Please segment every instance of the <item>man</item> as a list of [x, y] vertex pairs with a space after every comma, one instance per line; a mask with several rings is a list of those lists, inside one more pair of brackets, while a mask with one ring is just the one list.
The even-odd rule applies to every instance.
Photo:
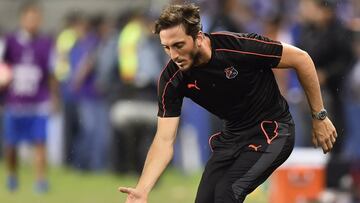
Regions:
[[163, 11], [155, 25], [155, 33], [159, 34], [162, 45], [171, 59], [161, 74], [158, 86], [159, 104], [157, 133], [149, 150], [142, 174], [136, 188], [119, 187], [120, 191], [128, 194], [126, 203], [145, 203], [153, 186], [172, 158], [174, 142], [179, 120], [182, 99], [186, 96], [225, 121], [225, 127], [223, 131], [212, 136], [209, 141], [213, 153], [205, 168], [195, 201], [197, 203], [243, 202], [247, 195], [268, 178], [270, 174], [286, 160], [292, 151], [294, 143], [294, 125], [286, 102], [280, 93], [271, 69], [276, 68], [295, 68], [307, 96], [313, 117], [313, 141], [316, 146], [321, 146], [324, 153], [330, 152], [337, 136], [335, 128], [327, 117], [326, 111], [323, 106], [319, 85], [314, 65], [307, 53], [295, 47], [254, 34], [242, 34], [225, 32], [221, 33], [206, 34], [201, 31], [201, 26], [198, 7], [192, 4], [184, 5], [171, 5]]
[[48, 191], [48, 184], [46, 176], [46, 147], [45, 149], [47, 123], [49, 112], [49, 104], [52, 98], [56, 105], [58, 100], [56, 93], [56, 84], [51, 72], [51, 55], [53, 47], [53, 43], [50, 37], [44, 35], [39, 32], [42, 17], [39, 6], [34, 2], [28, 2], [22, 7], [20, 15], [21, 21], [21, 26], [19, 30], [7, 36], [5, 42], [4, 61], [11, 67], [13, 75], [12, 81], [5, 91], [4, 116], [4, 130], [5, 158], [8, 171], [7, 186], [8, 190], [14, 193], [18, 188], [17, 163], [17, 147], [21, 141], [27, 141], [33, 145], [35, 149], [35, 159], [36, 177], [35, 188], [36, 192], [43, 193]]

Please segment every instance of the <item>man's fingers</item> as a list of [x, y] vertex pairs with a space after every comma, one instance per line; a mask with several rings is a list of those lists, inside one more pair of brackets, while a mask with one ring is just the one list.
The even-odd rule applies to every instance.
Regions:
[[337, 131], [336, 133], [336, 129], [333, 134], [336, 139], [338, 136]]
[[333, 147], [333, 144], [331, 140], [329, 138], [326, 142], [328, 149], [329, 152]]
[[329, 151], [328, 147], [326, 143], [322, 143], [323, 154], [324, 153], [325, 154]]
[[331, 137], [327, 139], [326, 139], [321, 142], [321, 144], [324, 154], [325, 154], [330, 151], [331, 151], [331, 150], [333, 147], [333, 143], [331, 139]]
[[336, 133], [334, 134], [330, 137], [332, 143], [333, 145], [336, 141]]
[[133, 189], [131, 188], [123, 187], [119, 187], [118, 189], [120, 192], [129, 194], [132, 193]]
[[338, 135], [336, 131], [333, 131], [335, 132], [331, 135], [336, 139], [338, 136]]
[[118, 190], [123, 193], [129, 193], [129, 192], [128, 188], [124, 187], [119, 187]]
[[312, 141], [316, 148], [319, 146], [317, 138], [314, 136], [312, 137]]
[[319, 139], [317, 140], [319, 145], [320, 145], [323, 150], [324, 155], [325, 154], [329, 151], [330, 147], [329, 145], [328, 147], [328, 140], [330, 143], [330, 140], [328, 139]]

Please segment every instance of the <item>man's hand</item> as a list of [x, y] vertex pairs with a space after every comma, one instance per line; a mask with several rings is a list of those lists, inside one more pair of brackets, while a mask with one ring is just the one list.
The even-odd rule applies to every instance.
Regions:
[[335, 142], [337, 137], [337, 133], [335, 128], [331, 121], [327, 118], [323, 120], [315, 120], [315, 118], [312, 122], [313, 124], [312, 141], [316, 148], [318, 146], [322, 147], [324, 154], [331, 151]]
[[145, 192], [141, 192], [140, 190], [133, 188], [123, 187], [119, 187], [119, 189], [118, 190], [123, 193], [125, 193], [127, 194], [127, 198], [125, 203], [147, 203], [147, 194]]

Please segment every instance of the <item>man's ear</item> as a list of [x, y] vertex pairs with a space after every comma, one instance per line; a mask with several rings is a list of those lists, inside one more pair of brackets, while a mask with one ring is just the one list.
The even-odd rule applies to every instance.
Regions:
[[201, 47], [202, 43], [204, 39], [204, 35], [202, 31], [199, 31], [196, 38], [196, 45], [199, 47]]

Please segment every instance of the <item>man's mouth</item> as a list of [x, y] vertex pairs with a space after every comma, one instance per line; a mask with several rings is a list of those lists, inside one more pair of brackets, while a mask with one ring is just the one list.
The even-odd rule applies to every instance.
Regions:
[[184, 61], [180, 61], [175, 63], [179, 66], [183, 66], [184, 65]]

